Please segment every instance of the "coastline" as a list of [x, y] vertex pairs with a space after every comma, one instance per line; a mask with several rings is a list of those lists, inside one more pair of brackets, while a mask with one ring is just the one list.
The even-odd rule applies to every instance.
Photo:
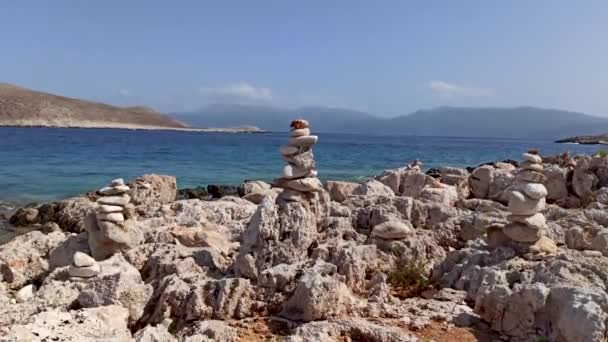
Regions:
[[65, 124], [58, 125], [34, 123], [26, 124], [4, 123], [0, 123], [0, 127], [25, 128], [68, 128], [91, 129], [113, 129], [136, 130], [172, 131], [194, 132], [213, 133], [265, 133], [267, 132], [254, 126], [233, 127], [221, 128], [196, 128], [176, 127], [158, 126], [142, 125], [118, 123], [96, 122], [87, 122], [89, 123]]

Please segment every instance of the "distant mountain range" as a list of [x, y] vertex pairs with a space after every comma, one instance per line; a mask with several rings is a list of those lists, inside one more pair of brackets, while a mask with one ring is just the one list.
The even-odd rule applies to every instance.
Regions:
[[146, 107], [135, 107], [121, 108], [100, 103], [64, 97], [31, 90], [8, 84], [0, 83], [0, 126], [23, 126], [113, 128], [183, 128], [188, 126], [176, 120]]
[[261, 106], [213, 104], [194, 112], [170, 114], [171, 116], [194, 127], [226, 127], [242, 125], [253, 125], [269, 131], [285, 131], [290, 120], [300, 116], [310, 121], [314, 132], [331, 132], [377, 134], [396, 134], [426, 136], [491, 137], [529, 139], [556, 139], [568, 136], [587, 134], [599, 134], [608, 132], [608, 119], [576, 112], [531, 107], [499, 108], [440, 107], [429, 110], [420, 110], [410, 114], [391, 118], [382, 118], [363, 112], [344, 109], [320, 107], [306, 107], [295, 109], [285, 109]]

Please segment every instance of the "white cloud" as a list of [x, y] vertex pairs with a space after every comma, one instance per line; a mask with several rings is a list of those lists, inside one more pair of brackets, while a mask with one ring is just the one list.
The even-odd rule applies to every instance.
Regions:
[[199, 87], [198, 94], [211, 100], [217, 100], [235, 102], [239, 102], [243, 101], [250, 102], [272, 102], [276, 99], [274, 94], [271, 89], [264, 87], [259, 87], [243, 81], [214, 87], [204, 86]]
[[484, 97], [491, 96], [492, 94], [491, 90], [482, 88], [474, 87], [451, 83], [439, 80], [432, 80], [427, 83], [428, 88], [429, 88], [436, 94], [440, 96], [449, 98], [458, 97]]

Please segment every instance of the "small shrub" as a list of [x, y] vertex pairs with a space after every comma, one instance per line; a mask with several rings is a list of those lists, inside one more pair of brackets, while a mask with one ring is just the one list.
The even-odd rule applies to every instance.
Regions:
[[602, 149], [598, 149], [595, 153], [594, 155], [599, 157], [603, 158], [608, 156], [608, 151]]
[[430, 280], [426, 274], [426, 261], [414, 261], [416, 262], [405, 263], [398, 266], [394, 271], [389, 272], [387, 281], [394, 289], [398, 297], [406, 298], [420, 295], [425, 290], [429, 288], [431, 284]]

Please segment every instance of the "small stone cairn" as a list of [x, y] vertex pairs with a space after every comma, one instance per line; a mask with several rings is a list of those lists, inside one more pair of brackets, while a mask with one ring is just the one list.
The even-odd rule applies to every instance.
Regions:
[[99, 209], [96, 216], [98, 226], [103, 227], [121, 225], [125, 220], [125, 216], [126, 208], [130, 201], [131, 197], [127, 194], [130, 190], [129, 186], [126, 186], [123, 179], [116, 179], [110, 182], [110, 186], [104, 187], [98, 191], [102, 196], [96, 201], [99, 205]]
[[503, 233], [510, 239], [525, 247], [535, 254], [546, 254], [555, 252], [557, 248], [554, 242], [543, 235], [547, 227], [544, 215], [540, 212], [545, 208], [546, 202], [547, 190], [543, 183], [546, 179], [543, 173], [542, 159], [539, 155], [537, 150], [531, 150], [522, 154], [523, 161], [520, 165], [521, 169], [516, 175], [516, 180], [510, 193], [510, 197], [508, 207], [510, 214], [507, 218], [509, 223], [503, 227]]
[[82, 281], [87, 280], [96, 276], [100, 273], [101, 269], [97, 261], [90, 256], [84, 253], [80, 252], [76, 252], [73, 257], [73, 263], [68, 270], [69, 275], [71, 280], [76, 281]]
[[323, 187], [321, 182], [317, 177], [316, 166], [312, 150], [312, 146], [316, 144], [318, 140], [318, 136], [310, 135], [309, 122], [302, 119], [297, 119], [291, 122], [288, 144], [280, 147], [280, 151], [282, 158], [286, 163], [283, 169], [282, 175], [274, 181], [276, 187], [283, 188], [283, 192], [280, 193], [278, 198], [288, 202], [302, 202], [314, 198], [314, 193], [322, 191]]

